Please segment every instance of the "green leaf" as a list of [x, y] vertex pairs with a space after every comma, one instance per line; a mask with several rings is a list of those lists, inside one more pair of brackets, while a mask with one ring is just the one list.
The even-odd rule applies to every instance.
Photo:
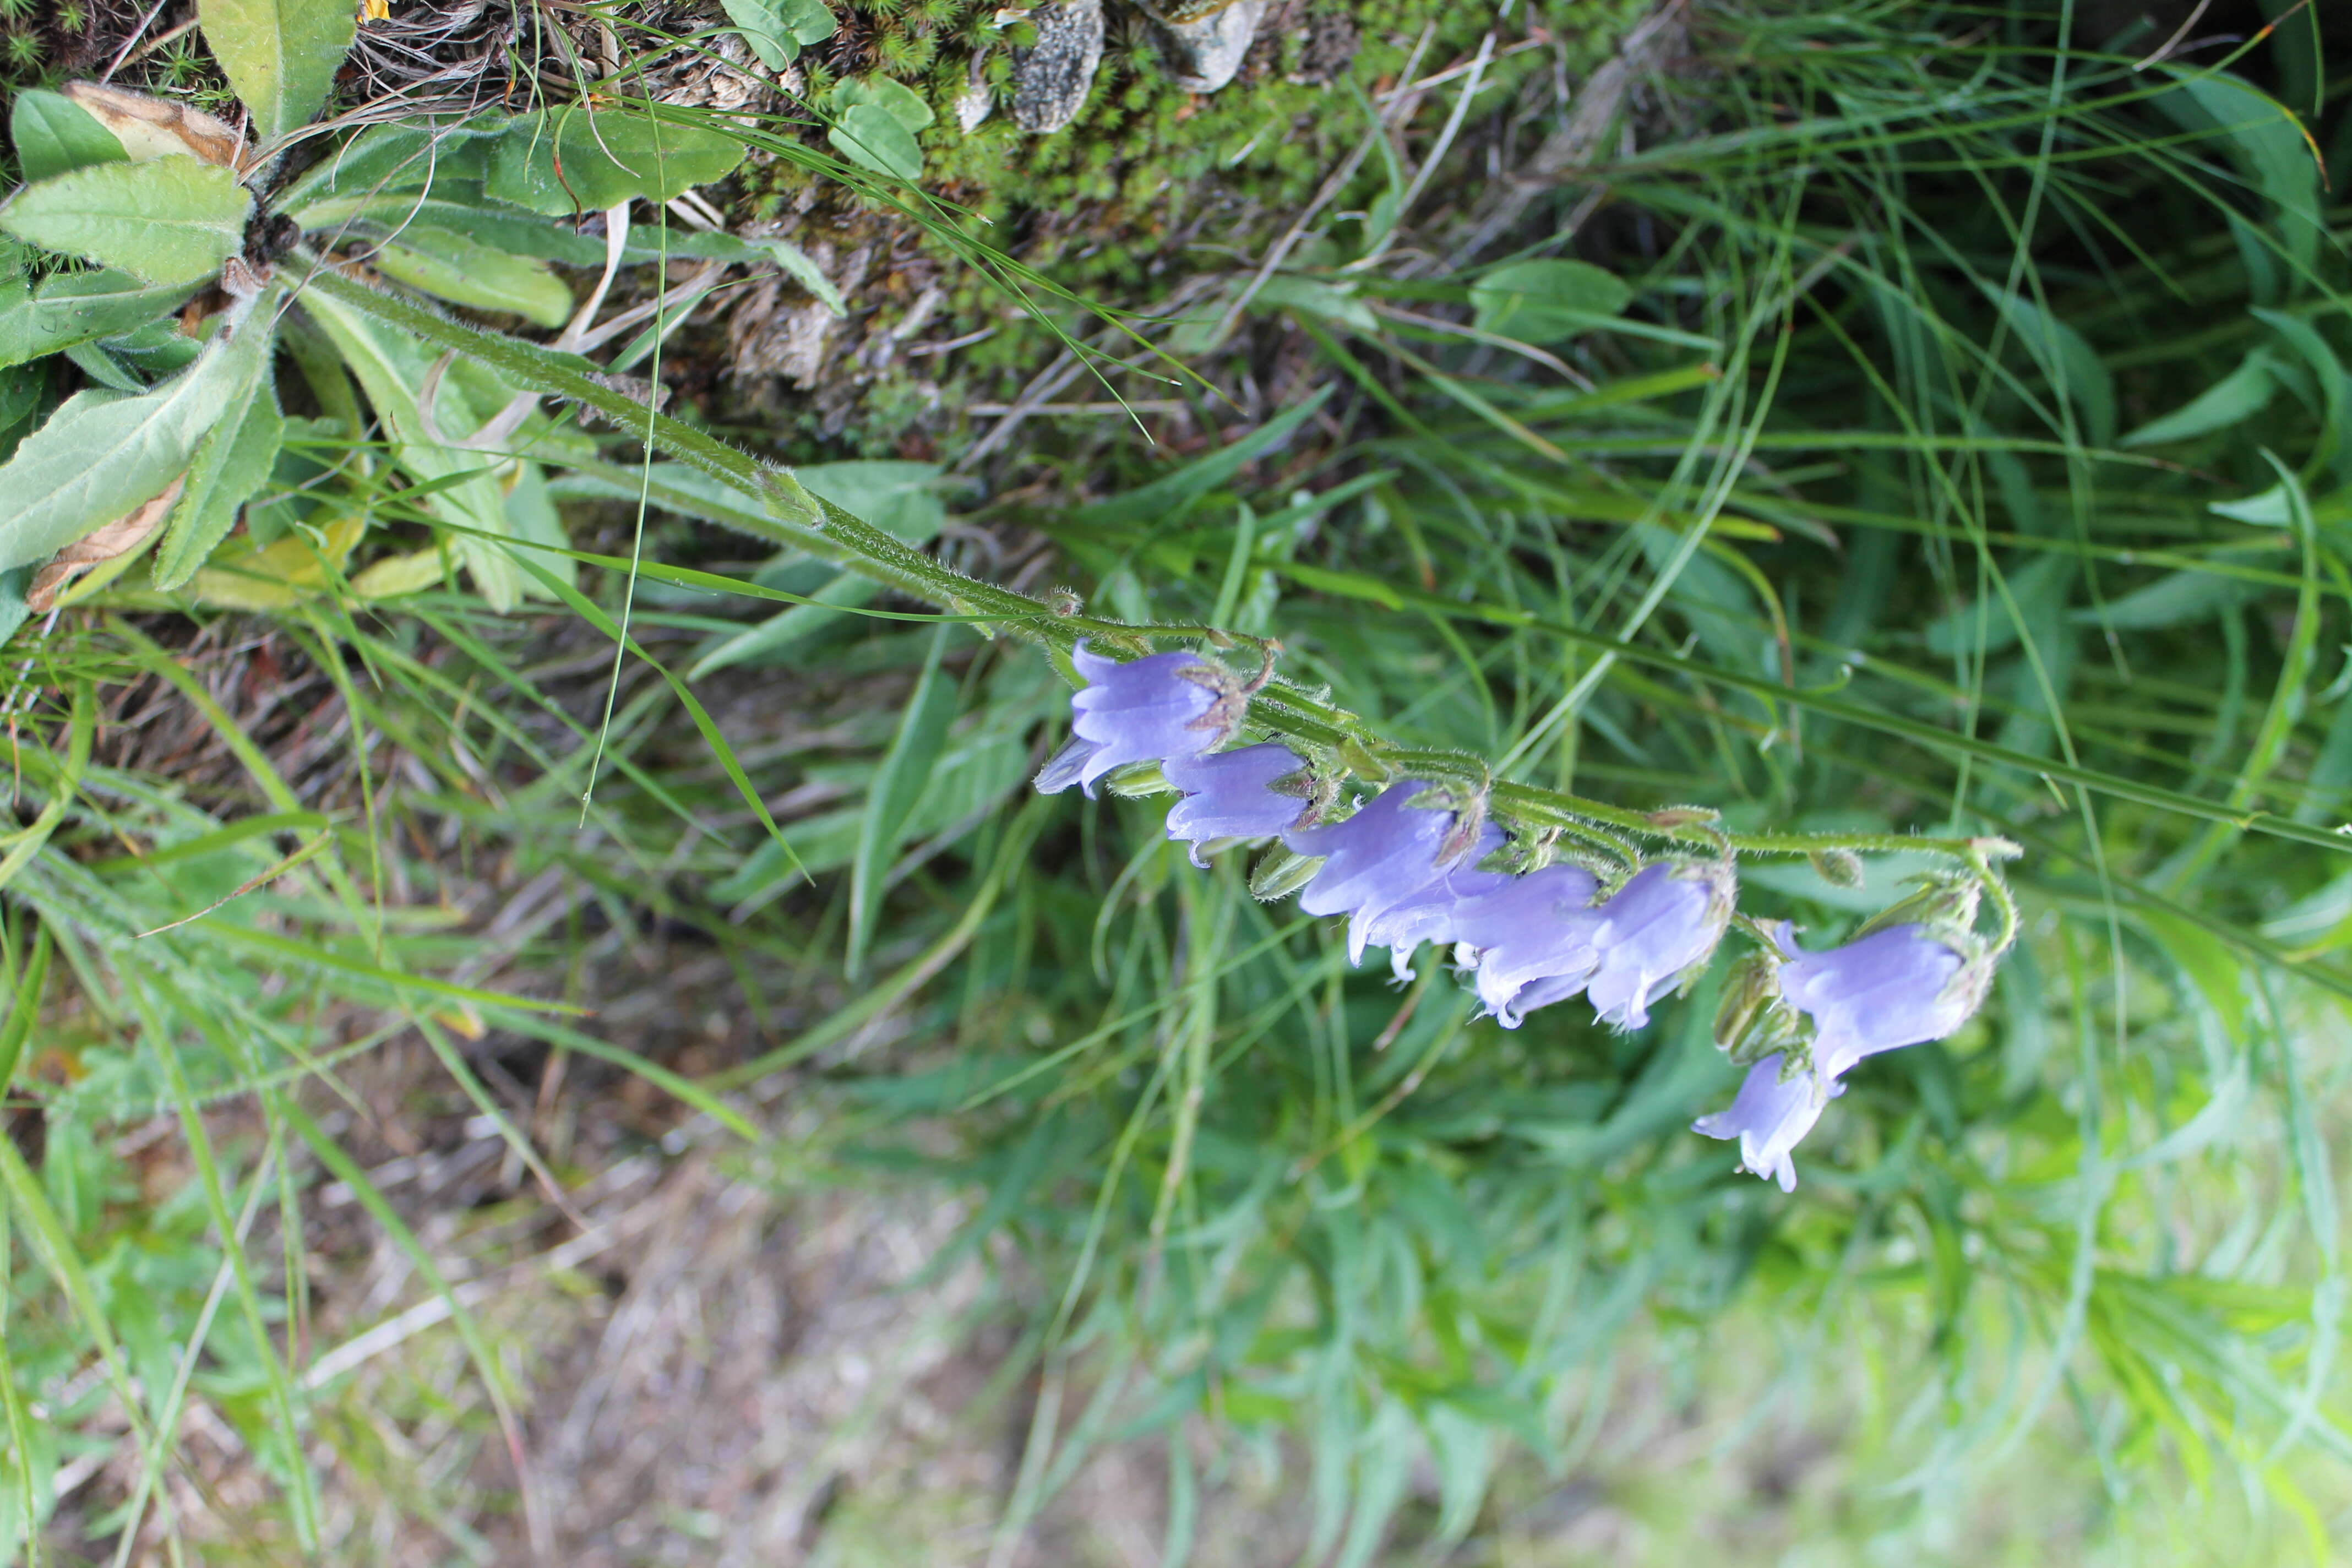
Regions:
[[663, 203], [691, 188], [721, 178], [741, 162], [748, 149], [740, 141], [707, 128], [656, 120], [633, 112], [569, 107], [520, 117], [499, 138], [491, 157], [487, 194], [494, 199], [551, 216], [608, 209], [635, 197]]
[[28, 565], [0, 571], [0, 645], [5, 645], [29, 617], [30, 612], [26, 595], [29, 589], [34, 568]]
[[860, 974], [884, 890], [883, 882], [908, 818], [925, 794], [958, 708], [955, 679], [944, 672], [941, 662], [953, 628], [943, 623], [935, 628], [926, 661], [892, 742], [869, 790], [852, 866], [846, 971], [853, 978]]
[[796, 41], [804, 46], [828, 41], [835, 36], [838, 26], [832, 9], [825, 0], [776, 0], [775, 8]]
[[828, 142], [848, 160], [868, 169], [909, 183], [919, 181], [922, 164], [921, 153], [912, 132], [890, 111], [871, 102], [861, 102], [845, 109], [827, 132]]
[[2352, 380], [2326, 341], [2312, 323], [2287, 312], [2257, 308], [2250, 312], [2277, 333], [2303, 361], [2317, 383], [2327, 435], [2328, 457], [2339, 479], [2352, 481]]
[[0, 433], [6, 433], [32, 415], [39, 405], [46, 383], [46, 376], [39, 368], [27, 366], [0, 367]]
[[177, 321], [166, 316], [147, 321], [126, 332], [104, 338], [97, 346], [117, 360], [127, 362], [147, 377], [134, 390], [145, 391], [147, 385], [191, 364], [201, 352], [201, 342], [184, 333]]
[[2186, 405], [2123, 436], [2117, 444], [2126, 448], [2160, 444], [2202, 436], [2236, 425], [2264, 409], [2279, 386], [2269, 349], [2258, 347], [2249, 352], [2236, 369]]
[[1596, 265], [1570, 260], [1538, 259], [1508, 264], [1483, 276], [1470, 289], [1478, 328], [1537, 344], [1558, 342], [1621, 314], [1633, 291], [1623, 280]]
[[1344, 288], [1314, 279], [1290, 275], [1275, 275], [1258, 289], [1255, 302], [1272, 308], [1297, 310], [1328, 320], [1369, 334], [1378, 331], [1378, 321], [1367, 305]]
[[128, 161], [128, 155], [119, 140], [92, 116], [63, 95], [44, 89], [29, 89], [18, 93], [10, 114], [10, 132], [23, 180], [34, 184], [73, 170], [100, 163]]
[[936, 116], [927, 102], [917, 93], [893, 79], [879, 76], [862, 79], [845, 79], [837, 84], [830, 97], [835, 111], [843, 113], [858, 105], [871, 105], [887, 112], [911, 134], [934, 124]]
[[104, 163], [60, 174], [21, 190], [0, 215], [0, 228], [37, 246], [122, 269], [157, 286], [192, 284], [213, 276], [241, 247], [251, 198], [231, 171], [181, 157], [164, 157], [142, 163]]
[[2223, 136], [2247, 180], [2274, 206], [2281, 241], [2289, 254], [2306, 274], [2316, 265], [2320, 241], [2326, 231], [2320, 201], [2320, 168], [2314, 152], [2294, 113], [2253, 87], [2226, 74], [2166, 66], [2161, 68], [2179, 81], [2178, 89], [2157, 95], [2153, 104], [2188, 130]]
[[831, 39], [838, 26], [825, 0], [724, 0], [725, 11], [761, 64], [777, 71], [795, 58], [802, 47]]
[[148, 391], [148, 383], [134, 375], [100, 347], [93, 344], [84, 344], [67, 349], [64, 356], [97, 385], [133, 395]]
[[174, 505], [152, 568], [152, 585], [167, 592], [184, 584], [234, 527], [239, 509], [269, 480], [283, 441], [285, 426], [266, 362], [197, 450], [182, 499]]
[[397, 237], [408, 226], [422, 225], [465, 235], [476, 241], [512, 255], [536, 257], [575, 266], [601, 268], [606, 253], [603, 239], [579, 233], [567, 225], [548, 222], [541, 215], [487, 199], [480, 181], [436, 179], [430, 196], [411, 191], [351, 197], [339, 196], [312, 203], [292, 213], [303, 228], [382, 238]]
[[746, 242], [772, 258], [782, 270], [796, 281], [836, 317], [846, 318], [846, 304], [838, 289], [807, 253], [787, 240], [772, 237]]
[[205, 41], [249, 112], [256, 136], [270, 142], [307, 124], [326, 102], [335, 77], [355, 37], [356, 7], [348, 0], [199, 0], [198, 12]]
[[275, 203], [305, 227], [320, 226], [306, 215], [308, 207], [332, 197], [371, 197], [385, 193], [430, 189], [445, 195], [447, 181], [480, 181], [487, 176], [491, 148], [509, 123], [505, 116], [488, 116], [459, 125], [380, 124], [369, 126], [289, 184]]
[[2020, 293], [1985, 289], [1986, 294], [2005, 317], [2011, 331], [2059, 395], [2074, 403], [2086, 425], [2090, 446], [2105, 447], [2114, 443], [2118, 418], [2113, 377], [2097, 353], [2074, 327], [2047, 312]]
[[512, 313], [548, 329], [562, 326], [575, 306], [570, 288], [542, 260], [511, 254], [446, 229], [413, 226], [399, 231], [399, 237], [382, 246], [374, 260], [379, 270], [397, 281], [456, 303], [485, 310]]
[[152, 499], [185, 470], [205, 437], [220, 419], [234, 391], [253, 380], [273, 341], [267, 326], [276, 297], [273, 290], [265, 293], [235, 333], [211, 342], [194, 365], [163, 385], [138, 396], [87, 390], [69, 399], [0, 467], [0, 495], [8, 496], [12, 509], [0, 521], [0, 569], [42, 562], [65, 546]]
[[2075, 624], [2137, 630], [2150, 630], [2209, 620], [2225, 609], [2254, 600], [2266, 592], [2263, 585], [2201, 571], [2191, 570], [2169, 574], [2150, 584], [2100, 605], [2084, 605], [2068, 612], [2067, 619]]
[[55, 275], [29, 291], [21, 285], [0, 285], [0, 366], [23, 363], [68, 348], [128, 332], [176, 309], [188, 296], [187, 285], [152, 287], [121, 271], [103, 269]]

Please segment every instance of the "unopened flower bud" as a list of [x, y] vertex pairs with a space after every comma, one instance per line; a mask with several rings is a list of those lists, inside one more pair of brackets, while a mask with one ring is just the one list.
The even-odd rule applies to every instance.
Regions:
[[1322, 857], [1300, 855], [1278, 843], [1270, 849], [1250, 874], [1248, 885], [1253, 896], [1262, 901], [1275, 901], [1288, 896], [1310, 881], [1323, 865]]
[[1812, 851], [1809, 858], [1814, 870], [1826, 882], [1841, 889], [1853, 889], [1863, 887], [1865, 878], [1864, 867], [1860, 858], [1852, 850], [1841, 847], [1828, 847]]
[[1732, 966], [1714, 1025], [1714, 1040], [1735, 1065], [1749, 1065], [1768, 1056], [1778, 1055], [1801, 1040], [1804, 1032], [1802, 1018], [1783, 1000], [1780, 984], [1780, 959], [1776, 955], [1759, 952], [1746, 954]]

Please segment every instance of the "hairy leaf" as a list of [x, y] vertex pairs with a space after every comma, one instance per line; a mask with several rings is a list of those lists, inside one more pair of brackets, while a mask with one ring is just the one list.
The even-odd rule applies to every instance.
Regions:
[[[427, 504], [434, 512], [482, 535], [496, 536], [511, 531], [499, 487], [490, 476], [501, 460], [496, 454], [472, 451], [434, 439], [418, 400], [431, 363], [423, 344], [328, 298], [310, 297], [305, 306], [336, 346], [381, 420], [396, 462], [422, 485], [435, 485]], [[521, 598], [521, 580], [512, 559], [494, 540], [466, 535], [455, 544], [486, 601], [499, 610], [511, 609]], [[449, 439], [463, 439], [497, 409], [475, 409], [452, 376], [439, 386], [433, 409], [433, 426]]]
[[355, 35], [355, 7], [347, 0], [200, 0], [198, 10], [204, 38], [250, 113], [255, 132], [263, 142], [273, 141], [308, 123], [324, 103]]
[[446, 229], [411, 225], [380, 249], [374, 260], [378, 269], [393, 279], [456, 303], [485, 310], [512, 313], [546, 328], [561, 327], [573, 311], [572, 289], [541, 260], [513, 254]]
[[193, 284], [215, 274], [241, 247], [251, 197], [230, 171], [184, 157], [165, 157], [142, 163], [105, 163], [69, 172], [22, 190], [0, 215], [0, 227], [29, 243], [123, 270], [157, 286]]
[[783, 272], [798, 282], [836, 317], [846, 317], [846, 304], [838, 289], [807, 253], [787, 240], [773, 237], [755, 239], [745, 242], [772, 258]]
[[43, 561], [71, 542], [115, 520], [155, 496], [187, 468], [204, 437], [222, 417], [227, 398], [257, 374], [272, 342], [258, 310], [232, 334], [209, 345], [196, 363], [170, 382], [137, 397], [94, 390], [77, 394], [25, 441], [0, 471], [0, 491], [12, 504], [0, 521], [0, 570]]
[[184, 584], [234, 527], [239, 508], [268, 481], [283, 440], [285, 426], [266, 362], [207, 436], [194, 457], [185, 490], [173, 510], [151, 573], [155, 588], [169, 591]]
[[503, 116], [488, 116], [458, 125], [377, 124], [367, 128], [288, 184], [276, 204], [306, 227], [318, 226], [305, 209], [331, 198], [366, 198], [388, 193], [413, 192], [428, 187], [437, 195], [446, 195], [452, 181], [479, 182], [487, 175], [491, 147], [509, 123]]

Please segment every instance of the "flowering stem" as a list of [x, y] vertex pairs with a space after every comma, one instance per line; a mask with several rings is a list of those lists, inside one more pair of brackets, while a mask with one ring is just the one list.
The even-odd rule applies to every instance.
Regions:
[[[649, 411], [615, 379], [583, 358], [462, 324], [413, 301], [380, 291], [299, 252], [286, 266], [298, 289], [315, 289], [427, 343], [473, 358], [518, 385], [583, 405], [623, 428], [645, 431], [647, 445], [757, 500], [765, 513], [734, 513], [739, 530], [778, 546], [798, 549], [916, 599], [1067, 654], [1076, 642], [1092, 635], [1144, 647], [1155, 637], [1181, 637], [1271, 650], [1268, 640], [1204, 626], [1139, 626], [1090, 616], [967, 576], [806, 490], [794, 477], [677, 419]], [[1367, 731], [1357, 717], [1278, 679], [1264, 682], [1249, 698], [1250, 721], [1278, 734], [1332, 751], [1367, 776], [1403, 773], [1487, 791], [1490, 803], [1516, 820], [1577, 835], [1614, 855], [1628, 848], [1602, 830], [1743, 854], [1798, 856], [1834, 848], [1876, 853], [1925, 852], [1955, 857], [1975, 867], [2001, 912], [2005, 947], [2017, 929], [2014, 905], [1990, 863], [2020, 852], [2005, 840], [1876, 834], [1727, 833], [1710, 821], [1676, 813], [1665, 820], [1645, 812], [1520, 784], [1493, 783], [1486, 762], [1462, 753], [1399, 747]], [[1524, 615], [1481, 612], [1487, 619], [1615, 648], [1607, 639]]]

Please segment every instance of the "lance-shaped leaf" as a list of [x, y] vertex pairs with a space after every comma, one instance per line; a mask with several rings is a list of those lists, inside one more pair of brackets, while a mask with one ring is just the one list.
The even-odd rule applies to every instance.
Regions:
[[230, 171], [176, 155], [144, 163], [100, 164], [69, 172], [23, 189], [0, 214], [0, 229], [37, 246], [122, 269], [157, 287], [192, 284], [211, 277], [241, 247], [251, 198]]
[[185, 489], [172, 512], [152, 571], [153, 586], [166, 592], [185, 584], [233, 528], [240, 507], [268, 481], [283, 440], [285, 426], [266, 360], [257, 365], [253, 382], [231, 393], [231, 405], [195, 453]]
[[308, 123], [324, 103], [355, 35], [355, 8], [350, 0], [200, 0], [198, 11], [205, 39], [250, 113], [256, 133], [264, 141], [272, 141]]
[[480, 310], [515, 314], [545, 328], [562, 327], [575, 308], [571, 289], [542, 260], [514, 255], [457, 232], [412, 224], [383, 245], [374, 258], [378, 269], [394, 280], [456, 303]]
[[208, 345], [197, 362], [173, 380], [138, 396], [87, 390], [70, 398], [0, 467], [0, 493], [9, 503], [0, 521], [0, 570], [44, 561], [70, 542], [123, 516], [157, 495], [185, 471], [204, 437], [221, 418], [232, 393], [253, 380], [271, 344], [267, 308], [251, 312], [236, 331]]

